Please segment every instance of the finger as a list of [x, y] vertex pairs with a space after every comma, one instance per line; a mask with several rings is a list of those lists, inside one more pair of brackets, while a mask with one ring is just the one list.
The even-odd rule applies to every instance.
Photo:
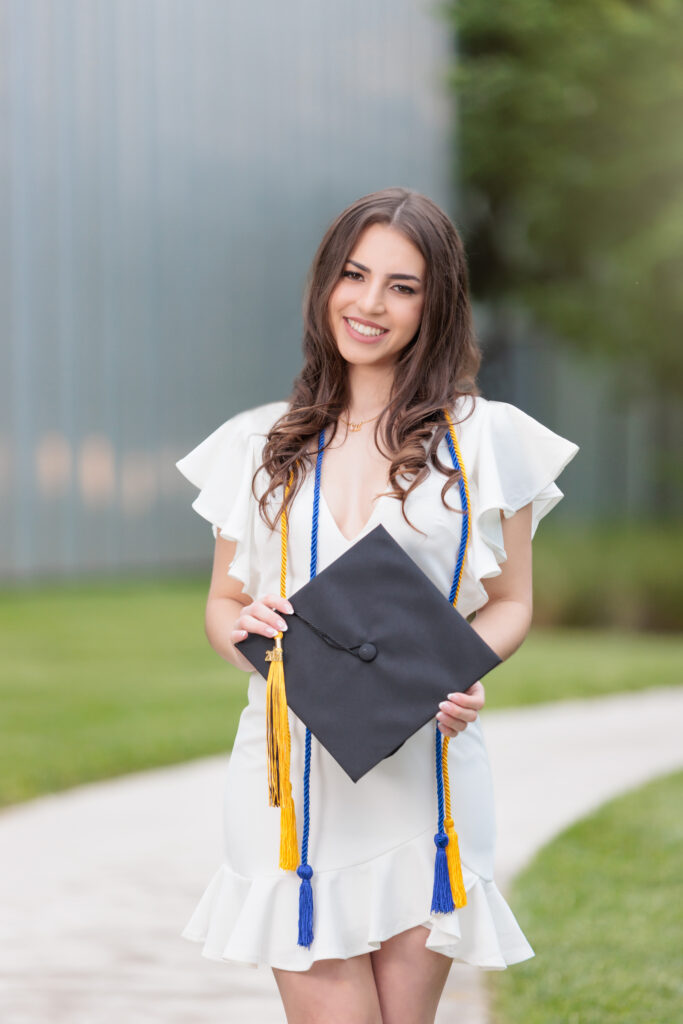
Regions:
[[485, 691], [483, 686], [480, 682], [476, 682], [467, 692], [461, 692], [457, 691], [448, 695], [449, 700], [463, 707], [473, 707], [480, 710], [485, 702]]
[[287, 623], [283, 617], [277, 612], [268, 607], [264, 601], [260, 601], [251, 606], [249, 614], [257, 618], [268, 625], [272, 627], [277, 631], [286, 631], [288, 627]]
[[481, 681], [477, 681], [464, 691], [455, 691], [453, 694], [449, 694], [449, 696], [461, 698], [466, 702], [481, 696], [484, 694], [484, 687]]
[[452, 738], [456, 737], [461, 730], [457, 730], [453, 728], [442, 722], [438, 722], [437, 726], [442, 735]]
[[294, 610], [290, 602], [284, 597], [274, 594], [267, 594], [258, 602], [253, 602], [262, 604], [271, 610], [273, 609], [277, 609], [281, 612], [288, 614], [293, 614]]
[[460, 710], [477, 711], [481, 710], [485, 703], [484, 697], [464, 702], [458, 699], [458, 695], [455, 695], [449, 699], [449, 701], [453, 707]]
[[449, 701], [444, 701], [439, 704], [439, 709], [448, 716], [470, 722], [474, 721], [477, 717], [478, 713], [476, 709], [461, 707], [454, 703]]
[[[250, 633], [255, 633], [269, 638], [274, 636], [283, 628], [271, 623], [253, 615], [244, 613], [240, 616], [241, 628], [245, 629]], [[286, 622], [284, 626], [286, 631]]]
[[463, 731], [468, 726], [469, 722], [465, 720], [448, 715], [441, 710], [436, 717], [439, 722], [451, 729], [458, 731]]

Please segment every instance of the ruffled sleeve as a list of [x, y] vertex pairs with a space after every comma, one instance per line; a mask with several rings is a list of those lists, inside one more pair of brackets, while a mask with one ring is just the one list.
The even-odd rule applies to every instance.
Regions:
[[485, 601], [488, 597], [479, 580], [500, 575], [500, 566], [506, 559], [500, 509], [506, 518], [532, 502], [531, 539], [535, 534], [540, 520], [556, 506], [564, 495], [554, 481], [579, 451], [578, 445], [554, 432], [526, 413], [512, 404], [490, 400], [483, 403], [475, 452], [472, 458], [469, 481], [473, 484], [472, 505], [472, 547], [468, 558], [470, 571]]
[[252, 478], [261, 461], [263, 443], [270, 427], [286, 408], [287, 402], [277, 402], [244, 411], [227, 420], [174, 465], [200, 492], [192, 503], [192, 508], [211, 524], [214, 538], [218, 535], [236, 542], [235, 556], [230, 566], [229, 575], [241, 581], [247, 594], [255, 597], [258, 590], [258, 570], [254, 547], [254, 517], [257, 512], [257, 502], [251, 490]]

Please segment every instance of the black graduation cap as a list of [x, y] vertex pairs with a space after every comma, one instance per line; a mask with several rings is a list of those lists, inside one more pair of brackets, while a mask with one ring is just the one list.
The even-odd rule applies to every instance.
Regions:
[[[502, 661], [383, 526], [379, 525], [288, 598], [295, 612], [286, 616], [288, 627], [281, 638], [287, 704], [355, 782], [395, 750], [437, 713], [439, 705], [451, 692], [464, 691]], [[235, 645], [267, 680], [270, 664], [265, 655], [274, 649], [275, 639], [252, 633]]]

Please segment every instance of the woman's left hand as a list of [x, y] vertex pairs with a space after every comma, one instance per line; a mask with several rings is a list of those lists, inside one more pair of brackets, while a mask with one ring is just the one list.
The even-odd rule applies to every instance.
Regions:
[[440, 710], [436, 715], [439, 730], [444, 736], [453, 737], [464, 730], [470, 722], [476, 720], [478, 712], [485, 704], [485, 690], [481, 681], [476, 681], [467, 691], [450, 694], [448, 699], [439, 705]]

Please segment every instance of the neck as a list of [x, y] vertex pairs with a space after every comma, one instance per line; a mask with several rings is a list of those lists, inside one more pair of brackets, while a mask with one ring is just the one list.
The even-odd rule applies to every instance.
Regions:
[[385, 368], [348, 364], [348, 406], [347, 413], [350, 420], [356, 422], [378, 416], [388, 403], [393, 381], [393, 373]]

